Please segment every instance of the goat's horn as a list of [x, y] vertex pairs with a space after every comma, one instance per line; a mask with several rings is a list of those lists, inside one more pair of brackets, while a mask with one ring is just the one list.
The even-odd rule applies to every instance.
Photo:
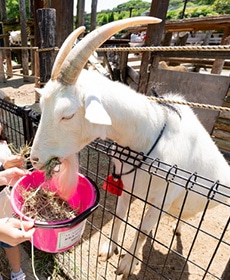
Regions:
[[61, 66], [64, 60], [69, 53], [73, 47], [75, 42], [79, 35], [83, 33], [85, 31], [85, 27], [83, 25], [72, 32], [66, 39], [62, 45], [57, 55], [52, 69], [51, 78], [52, 80], [56, 80], [58, 76]]
[[100, 27], [100, 28], [96, 29], [83, 38], [70, 52], [63, 63], [61, 67], [59, 75], [57, 79], [62, 83], [66, 85], [71, 85], [75, 84], [79, 75], [81, 71], [88, 59], [95, 49], [97, 49], [100, 45], [114, 34], [121, 30], [135, 25], [142, 24], [149, 24], [160, 23], [161, 21], [160, 19], [153, 17], [141, 16], [143, 17], [135, 17], [117, 21], [109, 23]]

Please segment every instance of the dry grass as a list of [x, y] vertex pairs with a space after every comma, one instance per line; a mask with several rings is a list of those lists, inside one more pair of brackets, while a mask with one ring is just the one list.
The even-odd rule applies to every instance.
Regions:
[[28, 217], [37, 221], [46, 222], [53, 222], [65, 220], [75, 218], [78, 213], [78, 209], [73, 210], [67, 202], [61, 199], [57, 193], [41, 187], [44, 183], [40, 187], [36, 188], [31, 188], [27, 190], [22, 187], [22, 191], [21, 195], [24, 201], [22, 209], [22, 213]]

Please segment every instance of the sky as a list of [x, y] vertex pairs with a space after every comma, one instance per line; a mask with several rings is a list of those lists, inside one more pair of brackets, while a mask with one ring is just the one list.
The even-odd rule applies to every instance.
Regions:
[[[114, 8], [118, 5], [124, 3], [129, 2], [129, 0], [98, 0], [97, 9], [97, 11], [100, 11], [106, 9], [110, 9]], [[85, 0], [85, 11], [88, 13], [92, 12], [91, 11], [91, 1], [93, 0]], [[74, 7], [76, 7], [77, 1], [78, 0], [74, 0]], [[144, 0], [147, 2], [152, 2], [152, 0]]]

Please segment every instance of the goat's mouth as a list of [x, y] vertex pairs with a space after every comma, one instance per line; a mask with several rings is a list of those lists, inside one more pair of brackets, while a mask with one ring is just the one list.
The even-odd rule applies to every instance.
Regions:
[[46, 164], [41, 168], [44, 170], [46, 179], [48, 179], [52, 178], [52, 177], [55, 173], [59, 172], [61, 163], [60, 159], [58, 157], [54, 157], [44, 163]]
[[46, 180], [47, 179], [51, 179], [54, 174], [58, 172], [59, 172], [61, 163], [62, 163], [60, 159], [57, 157], [52, 157], [52, 158], [46, 161], [45, 164], [41, 164], [38, 160], [35, 160], [31, 161], [32, 164], [35, 169], [39, 170], [44, 171]]

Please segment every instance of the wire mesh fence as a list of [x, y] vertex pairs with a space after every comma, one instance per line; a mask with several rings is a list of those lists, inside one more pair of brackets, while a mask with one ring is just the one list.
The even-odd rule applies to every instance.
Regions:
[[[152, 159], [108, 140], [104, 141], [97, 139], [81, 151], [79, 155], [80, 167], [80, 173], [89, 177], [97, 184], [100, 189], [101, 197], [98, 209], [88, 218], [83, 236], [79, 244], [66, 252], [59, 254], [55, 254], [55, 259], [64, 274], [64, 279], [125, 279], [118, 271], [126, 253], [131, 255], [129, 265], [134, 264], [134, 274], [129, 276], [128, 279], [181, 279], [185, 280], [202, 279], [221, 279], [227, 280], [229, 276], [230, 228], [230, 220], [229, 187], [203, 177], [195, 173], [191, 173], [176, 166], [172, 166], [157, 159]], [[160, 207], [150, 202], [150, 194], [146, 192], [146, 199], [135, 196], [133, 192], [123, 191], [128, 201], [128, 209], [124, 217], [119, 217], [116, 210], [119, 198], [103, 188], [106, 177], [113, 172], [113, 159], [120, 160], [122, 170], [124, 164], [128, 164], [133, 170], [133, 186], [135, 186], [137, 173], [142, 172], [146, 174], [145, 184], [149, 185], [155, 177], [165, 182], [164, 197]], [[30, 111], [25, 114], [18, 113], [19, 108], [15, 105], [11, 105], [13, 109], [9, 108], [0, 102], [1, 112], [7, 122], [9, 137], [18, 145], [28, 140], [28, 136], [32, 139], [39, 121], [39, 116]], [[171, 184], [183, 190], [183, 200], [176, 215], [166, 209], [164, 204]], [[183, 216], [188, 198], [192, 194], [203, 197], [203, 208], [198, 214], [185, 220]], [[151, 207], [156, 209], [158, 214], [156, 223], [149, 234], [141, 229], [144, 217]], [[117, 230], [116, 219], [121, 221], [118, 239], [113, 247], [116, 252], [109, 258], [100, 255], [102, 249], [112, 245], [113, 232]], [[138, 254], [134, 257], [130, 248], [132, 244], [136, 249], [135, 235], [138, 240], [146, 240], [142, 243]], [[217, 206], [211, 209], [212, 204]], [[12, 117], [17, 120], [10, 121]]]
[[[150, 160], [142, 164], [141, 170], [149, 174], [149, 183], [153, 175], [165, 179], [166, 193], [171, 182], [184, 190], [185, 194], [183, 204], [177, 217], [164, 210], [162, 205], [157, 223], [141, 248], [141, 254], [131, 262], [138, 263], [134, 274], [128, 279], [221, 279], [229, 258], [230, 241], [229, 228], [229, 203], [220, 201], [230, 199], [223, 193], [219, 193], [216, 183], [201, 177], [196, 174], [191, 174], [174, 166], [170, 166], [157, 160]], [[117, 197], [102, 190], [100, 207], [88, 220], [86, 229], [81, 243], [70, 251], [56, 256], [61, 265], [71, 279], [124, 279], [115, 273], [124, 254], [129, 253], [129, 249], [136, 233], [139, 238], [147, 233], [140, 231], [140, 225], [149, 206], [156, 207], [146, 200], [142, 200], [130, 193], [128, 211], [122, 222], [119, 239], [116, 244], [118, 249], [116, 254], [106, 261], [102, 261], [99, 255], [101, 248], [105, 242], [110, 243], [112, 239], [112, 233], [115, 229], [114, 221], [116, 216]], [[94, 142], [80, 153], [81, 172], [90, 177], [102, 188], [105, 177], [112, 171], [111, 159], [115, 157], [120, 158], [126, 158], [125, 162], [130, 151], [121, 147], [116, 153], [111, 156], [111, 141], [99, 141]], [[194, 217], [187, 220], [181, 219], [187, 195], [191, 192], [196, 192], [200, 196], [202, 188], [211, 190], [206, 197], [203, 211]], [[132, 151], [134, 167], [139, 165], [137, 159], [139, 155]], [[209, 205], [214, 201], [218, 201], [219, 205], [215, 208], [208, 210]], [[176, 233], [179, 221], [182, 227], [180, 235]]]

